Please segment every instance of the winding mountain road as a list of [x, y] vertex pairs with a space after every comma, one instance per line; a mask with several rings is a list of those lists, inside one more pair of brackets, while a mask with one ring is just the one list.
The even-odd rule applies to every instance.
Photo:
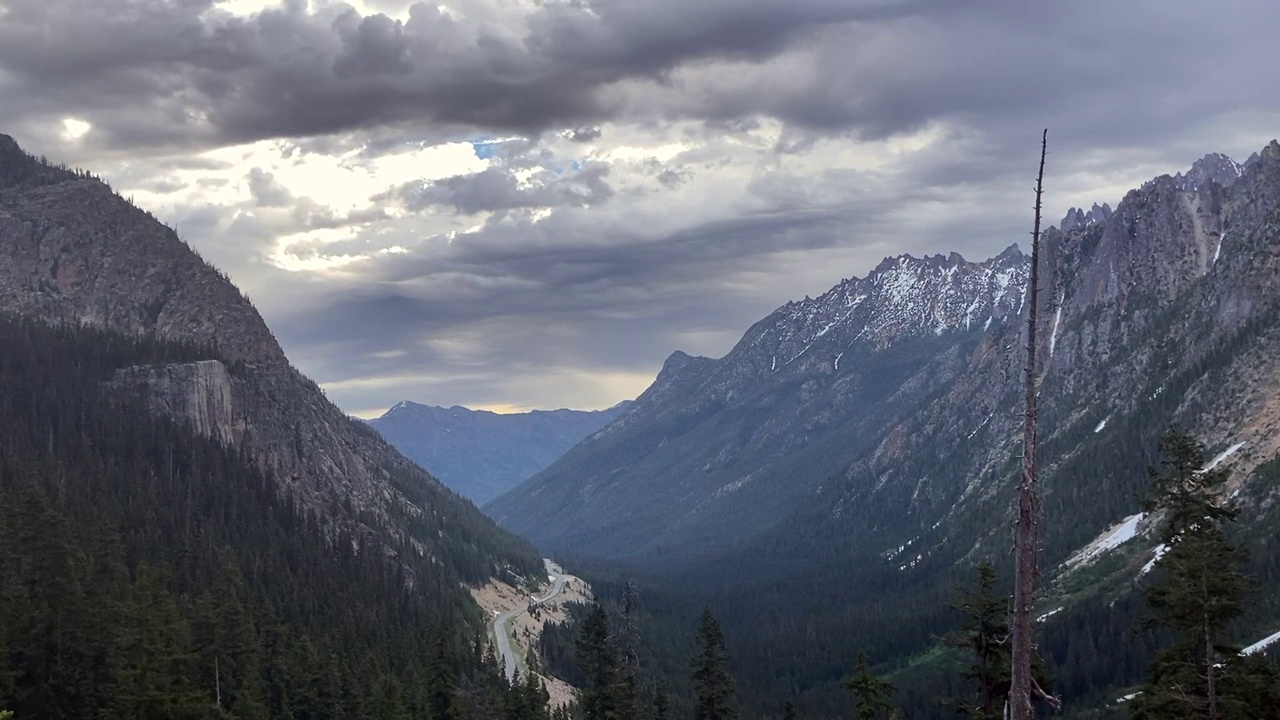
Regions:
[[[493, 623], [493, 629], [497, 644], [498, 650], [504, 665], [504, 674], [509, 683], [514, 676], [517, 666], [516, 654], [511, 642], [511, 637], [508, 631], [508, 624], [510, 620], [527, 611], [529, 607], [520, 607], [501, 614], [495, 617]], [[562, 591], [566, 582], [566, 577], [558, 566], [550, 560], [544, 560], [545, 567], [552, 586], [548, 593], [540, 598], [532, 598], [532, 605], [537, 606], [542, 605], [558, 596]]]

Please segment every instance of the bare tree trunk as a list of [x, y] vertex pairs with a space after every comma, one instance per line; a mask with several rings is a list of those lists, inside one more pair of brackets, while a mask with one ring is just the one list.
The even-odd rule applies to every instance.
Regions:
[[1033, 685], [1031, 673], [1033, 652], [1031, 616], [1037, 577], [1038, 544], [1037, 535], [1038, 498], [1036, 492], [1036, 470], [1035, 457], [1038, 383], [1036, 361], [1040, 234], [1044, 167], [1047, 148], [1047, 128], [1042, 135], [1042, 149], [1036, 188], [1035, 217], [1032, 235], [1031, 267], [1028, 289], [1027, 351], [1022, 475], [1019, 491], [1018, 520], [1015, 536], [1015, 580], [1013, 617], [1011, 625], [1011, 682], [1009, 704], [1011, 720], [1031, 720], [1034, 716], [1031, 698]]
[[1206, 613], [1204, 619], [1204, 634], [1206, 671], [1208, 712], [1208, 720], [1217, 720], [1218, 716], [1215, 676], [1214, 647], [1212, 639], [1209, 621]]

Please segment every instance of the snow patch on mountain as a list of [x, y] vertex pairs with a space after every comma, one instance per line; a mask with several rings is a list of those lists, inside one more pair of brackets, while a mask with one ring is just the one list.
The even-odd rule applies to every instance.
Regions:
[[1140, 577], [1150, 572], [1163, 557], [1168, 552], [1169, 548], [1166, 544], [1161, 543], [1154, 549], [1152, 558], [1143, 566], [1139, 572]]
[[1064, 607], [1058, 607], [1043, 614], [1037, 617], [1035, 621], [1037, 623], [1042, 623], [1052, 616], [1061, 612], [1064, 610]]
[[767, 362], [771, 372], [797, 361], [818, 343], [829, 343], [833, 353], [846, 350], [860, 340], [877, 349], [884, 349], [899, 339], [975, 329], [981, 323], [984, 332], [997, 320], [1019, 313], [1029, 268], [1029, 259], [1014, 245], [999, 255], [984, 262], [969, 262], [956, 253], [918, 258], [908, 255], [887, 258], [865, 277], [847, 279], [823, 295], [784, 305], [758, 325], [732, 352], [755, 354], [757, 368]]
[[1202, 469], [1206, 472], [1213, 470], [1240, 450], [1247, 443], [1243, 442], [1238, 442], [1228, 448], [1214, 458]]
[[1249, 655], [1264, 651], [1271, 645], [1280, 642], [1280, 631], [1243, 649], [1241, 654]]
[[1062, 303], [1058, 302], [1055, 313], [1054, 323], [1050, 340], [1049, 349], [1049, 354], [1052, 358], [1056, 347], [1056, 342], [1058, 337], [1061, 320], [1062, 310]]
[[1140, 523], [1146, 517], [1146, 513], [1141, 512], [1127, 517], [1119, 523], [1106, 530], [1096, 539], [1065, 562], [1070, 569], [1090, 564], [1103, 555], [1136, 537]]

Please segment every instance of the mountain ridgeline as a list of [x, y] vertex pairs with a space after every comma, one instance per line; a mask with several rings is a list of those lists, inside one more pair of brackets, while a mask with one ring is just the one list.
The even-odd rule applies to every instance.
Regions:
[[850, 448], [899, 416], [898, 396], [926, 398], [937, 385], [963, 372], [972, 349], [957, 351], [956, 341], [973, 345], [989, 327], [1015, 323], [1021, 303], [1028, 261], [1015, 246], [986, 263], [970, 263], [958, 256], [886, 259], [868, 278], [847, 281], [816, 299], [786, 305], [751, 328], [733, 350], [719, 362], [678, 353], [669, 358], [654, 384], [638, 398], [631, 412], [579, 446], [545, 472], [487, 507], [503, 523], [553, 549], [595, 548], [608, 553], [678, 552], [733, 541], [773, 524], [802, 501], [810, 489], [796, 472], [803, 468], [809, 480], [820, 480], [842, 468]]
[[[292, 367], [253, 305], [225, 276], [207, 264], [170, 229], [115, 194], [99, 179], [42, 164], [24, 153], [10, 137], [0, 135], [0, 311], [53, 324], [77, 325], [210, 348], [210, 359], [201, 365], [140, 364], [117, 373], [114, 384], [146, 399], [148, 406], [229, 444], [261, 470], [280, 479], [282, 489], [307, 508], [324, 514], [332, 523], [360, 525], [361, 514], [379, 518], [391, 532], [423, 553], [436, 553], [438, 544], [457, 544], [458, 551], [472, 554], [464, 579], [479, 581], [509, 570], [538, 573], [542, 564], [530, 546], [495, 528], [471, 506], [407, 460], [362, 423], [350, 419], [325, 398], [319, 387]], [[442, 524], [451, 525], [451, 533], [439, 534]]]
[[[985, 559], [1007, 563], [1020, 451], [1027, 256], [1014, 247], [977, 264], [956, 256], [888, 258], [864, 278], [848, 279], [816, 299], [785, 305], [757, 324], [720, 360], [674, 353], [628, 414], [571, 450], [553, 465], [485, 508], [497, 521], [555, 553], [620, 562], [677, 592], [697, 592], [721, 609], [746, 690], [758, 700], [798, 693], [802, 707], [821, 714], [839, 711], [841, 678], [855, 663], [858, 648], [899, 673], [908, 687], [927, 674], [929, 651], [951, 627], [950, 602], [959, 569]], [[1275, 458], [1280, 442], [1280, 244], [1280, 145], [1274, 142], [1241, 165], [1222, 155], [1207, 155], [1185, 174], [1156, 177], [1111, 206], [1073, 211], [1043, 235], [1040, 298], [1040, 449], [1045, 619], [1043, 654], [1078, 707], [1103, 707], [1140, 676], [1156, 638], [1128, 629], [1141, 626], [1142, 600], [1130, 592], [1153, 554], [1151, 519], [1139, 511], [1160, 435], [1173, 423], [1187, 427], [1235, 466], [1230, 485], [1242, 509], [1241, 531], [1251, 538], [1274, 535]], [[1236, 629], [1243, 637], [1280, 623], [1280, 548], [1270, 540], [1251, 547], [1251, 569], [1261, 579], [1266, 608]], [[912, 718], [947, 713], [916, 699]]]
[[370, 425], [407, 457], [427, 469], [448, 486], [478, 504], [487, 502], [547, 467], [574, 445], [624, 413], [631, 403], [627, 401], [602, 411], [557, 410], [502, 414], [456, 406], [448, 408], [424, 405], [406, 401], [397, 404], [380, 417], [369, 421]]

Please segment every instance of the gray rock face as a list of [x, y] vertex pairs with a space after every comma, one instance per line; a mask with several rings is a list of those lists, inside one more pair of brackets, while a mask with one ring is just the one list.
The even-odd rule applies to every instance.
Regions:
[[974, 346], [990, 330], [1017, 323], [1030, 260], [1014, 245], [996, 257], [976, 264], [957, 255], [888, 258], [864, 278], [848, 279], [817, 298], [789, 303], [752, 327], [724, 359], [714, 360], [673, 353], [656, 380], [627, 414], [571, 450], [552, 467], [485, 507], [491, 516], [554, 547], [590, 548], [597, 552], [629, 552], [659, 544], [708, 546], [735, 541], [767, 528], [804, 502], [816, 482], [835, 471], [897, 415], [892, 399], [913, 403], [937, 391], [965, 369]]
[[1193, 192], [1209, 182], [1214, 182], [1225, 188], [1234, 183], [1243, 173], [1244, 167], [1227, 156], [1219, 153], [1211, 153], [1196, 161], [1186, 173], [1174, 177], [1183, 191]]
[[1064, 232], [1068, 232], [1080, 229], [1096, 223], [1105, 223], [1114, 214], [1109, 204], [1104, 203], [1100, 206], [1095, 202], [1091, 209], [1087, 212], [1079, 208], [1070, 208], [1059, 225], [1059, 229]]
[[458, 406], [446, 408], [407, 402], [397, 404], [380, 417], [368, 422], [406, 456], [429, 470], [446, 485], [478, 504], [487, 502], [548, 466], [574, 445], [624, 413], [631, 403], [625, 402], [603, 411], [557, 410], [507, 414], [473, 410]]
[[245, 418], [234, 410], [232, 380], [222, 362], [214, 360], [189, 363], [125, 368], [117, 371], [111, 383], [117, 391], [141, 395], [153, 413], [170, 417], [189, 423], [193, 431], [203, 436], [216, 439], [226, 445], [235, 445], [243, 439], [245, 428]]

